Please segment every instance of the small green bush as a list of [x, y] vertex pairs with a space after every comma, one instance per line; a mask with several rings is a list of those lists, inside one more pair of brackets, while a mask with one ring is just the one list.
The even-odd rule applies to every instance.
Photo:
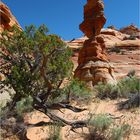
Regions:
[[131, 126], [127, 124], [125, 124], [118, 126], [116, 125], [115, 120], [112, 119], [114, 118], [110, 118], [112, 117], [106, 114], [98, 114], [94, 116], [93, 116], [89, 122], [89, 131], [90, 133], [84, 137], [86, 138], [84, 139], [92, 140], [96, 139], [103, 140], [123, 140], [123, 138], [125, 138], [129, 136], [131, 128]]
[[120, 110], [125, 109], [130, 109], [140, 107], [140, 93], [136, 94], [130, 97], [128, 100], [120, 102], [118, 105], [118, 109]]
[[50, 133], [50, 137], [49, 140], [61, 140], [60, 132], [61, 130], [60, 126], [58, 126], [52, 125], [54, 126], [50, 126], [49, 129]]
[[112, 119], [108, 116], [104, 114], [99, 114], [97, 115], [93, 118], [90, 120], [89, 125], [92, 125], [93, 126], [95, 130], [102, 131], [106, 130], [107, 129], [108, 129], [112, 122]]
[[22, 114], [26, 112], [26, 113], [31, 111], [32, 109], [33, 111], [33, 105], [32, 107], [33, 101], [33, 99], [30, 95], [29, 97], [23, 98], [20, 102], [19, 100], [16, 104], [16, 108], [17, 114], [21, 116]]
[[68, 86], [67, 88], [66, 86], [66, 90], [69, 90], [72, 96], [82, 97], [82, 98], [84, 97], [87, 98], [85, 97], [89, 98], [92, 94], [91, 95], [91, 90], [87, 88], [85, 82], [77, 80], [78, 79], [72, 79]]
[[127, 77], [121, 80], [115, 85], [107, 84], [99, 83], [99, 84], [95, 86], [95, 88], [97, 91], [97, 97], [102, 98], [100, 99], [108, 98], [112, 99], [121, 98], [127, 98], [131, 95], [129, 94], [135, 94], [139, 93], [140, 89], [140, 80], [134, 76], [132, 77]]
[[131, 126], [127, 124], [126, 124], [122, 125], [123, 126], [113, 128], [111, 134], [112, 132], [111, 136], [111, 140], [122, 140], [123, 137], [127, 137], [129, 135], [131, 128]]
[[85, 101], [83, 102], [88, 101], [89, 103], [91, 98], [92, 100], [93, 95], [91, 90], [87, 88], [85, 83], [82, 81], [80, 81], [76, 79], [71, 78], [69, 82], [65, 84], [64, 88], [62, 88], [54, 92], [53, 96], [48, 101], [48, 103], [52, 104], [53, 103], [61, 102], [67, 99], [68, 100], [70, 100], [68, 101], [75, 99], [73, 100], [77, 99], [75, 100]]

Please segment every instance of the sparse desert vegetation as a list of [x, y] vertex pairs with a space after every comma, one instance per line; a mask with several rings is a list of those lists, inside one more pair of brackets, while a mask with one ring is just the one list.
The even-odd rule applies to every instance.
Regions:
[[0, 39], [1, 43], [0, 50], [0, 140], [140, 140], [140, 83], [139, 54], [138, 50], [140, 41], [139, 36], [140, 30], [132, 24], [130, 26], [118, 29], [112, 25], [105, 29], [103, 27], [106, 22], [106, 18], [104, 15], [104, 3], [99, 0], [88, 0], [84, 7], [84, 20], [80, 25], [80, 30], [84, 33], [84, 37], [80, 38], [74, 38], [70, 41], [65, 41], [57, 35], [49, 32], [48, 28], [44, 24], [38, 27], [33, 25], [27, 26], [23, 29], [20, 26], [17, 21], [8, 8], [4, 3], [0, 2], [0, 15], [1, 19], [0, 28]]

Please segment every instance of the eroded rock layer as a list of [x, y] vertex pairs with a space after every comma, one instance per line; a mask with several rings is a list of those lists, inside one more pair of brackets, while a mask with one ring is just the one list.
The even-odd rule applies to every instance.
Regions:
[[10, 29], [13, 25], [15, 25], [19, 27], [21, 30], [21, 28], [15, 17], [13, 15], [10, 10], [4, 3], [0, 2], [0, 33], [6, 29]]
[[102, 0], [87, 0], [87, 4], [84, 7], [84, 20], [80, 25], [80, 29], [88, 38], [84, 43], [84, 44], [79, 53], [78, 62], [78, 66], [75, 71], [75, 77], [76, 77], [87, 82], [88, 83], [87, 85], [91, 88], [96, 84], [99, 82], [101, 82], [115, 84], [116, 82], [115, 78], [113, 74], [113, 67], [109, 64], [107, 55], [105, 51], [106, 46], [105, 45], [103, 38], [99, 36], [102, 29], [106, 21], [106, 19], [104, 15], [104, 4]]

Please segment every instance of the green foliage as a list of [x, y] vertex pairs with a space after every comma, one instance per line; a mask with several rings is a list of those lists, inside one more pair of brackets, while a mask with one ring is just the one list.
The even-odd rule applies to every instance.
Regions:
[[49, 127], [50, 132], [50, 136], [49, 140], [61, 140], [60, 132], [61, 130], [60, 126], [53, 126], [55, 125]]
[[138, 78], [134, 77], [127, 77], [119, 81], [116, 85], [107, 84], [99, 83], [96, 87], [95, 85], [95, 89], [96, 89], [98, 93], [97, 94], [98, 97], [102, 99], [107, 98], [113, 99], [118, 98], [126, 98], [130, 96], [130, 94], [135, 94], [139, 93], [140, 89], [140, 80]]
[[2, 33], [3, 38], [1, 42], [3, 50], [6, 50], [1, 52], [1, 55], [6, 65], [3, 66], [1, 71], [6, 77], [4, 84], [9, 86], [14, 89], [16, 93], [13, 98], [13, 100], [19, 101], [23, 98], [30, 96], [28, 95], [35, 96], [39, 96], [44, 100], [49, 97], [53, 96], [52, 93], [58, 92], [60, 86], [65, 78], [71, 77], [73, 66], [73, 64], [70, 58], [72, 54], [71, 50], [68, 47], [61, 39], [61, 38], [54, 34], [48, 35], [48, 29], [44, 24], [37, 29], [34, 25], [28, 26], [30, 27], [25, 27], [25, 31], [20, 31], [15, 27], [11, 28], [12, 36], [6, 31]]
[[139, 92], [140, 90], [140, 80], [138, 78], [134, 77], [129, 77], [122, 79], [118, 84], [118, 85], [122, 93], [122, 96], [125, 96], [123, 97], [127, 96], [128, 93], [134, 93], [134, 94]]
[[130, 134], [131, 126], [127, 124], [125, 124], [119, 127], [115, 127], [113, 128], [111, 134], [112, 132], [111, 136], [111, 140], [123, 140], [123, 137], [125, 137], [129, 135]]
[[123, 138], [125, 138], [129, 136], [131, 128], [131, 126], [127, 124], [119, 125], [119, 126], [114, 122], [116, 121], [112, 119], [114, 118], [110, 118], [112, 117], [106, 114], [98, 114], [93, 116], [92, 117], [89, 122], [89, 132], [90, 132], [87, 136], [86, 134], [86, 139], [91, 140], [95, 139], [106, 140], [123, 140]]
[[107, 129], [108, 129], [112, 122], [112, 119], [108, 116], [104, 114], [99, 114], [94, 117], [89, 121], [89, 125], [92, 125], [93, 126], [95, 131], [101, 131], [99, 132], [104, 131]]
[[4, 116], [5, 118], [6, 111], [7, 113], [7, 108], [2, 105], [4, 104], [0, 104], [0, 121]]
[[85, 100], [91, 101], [89, 100], [92, 99], [93, 94], [90, 89], [87, 88], [85, 83], [82, 81], [77, 80], [79, 79], [72, 79], [74, 78], [68, 80], [70, 81], [66, 83], [63, 88], [61, 88], [55, 92], [50, 100], [48, 100], [48, 102], [53, 103], [61, 102], [62, 101], [66, 99], [71, 100], [71, 99], [75, 99], [78, 100], [78, 98], [81, 102], [83, 99], [85, 103]]
[[33, 100], [31, 96], [24, 98], [17, 102], [16, 104], [16, 108], [18, 115], [22, 116], [23, 113], [29, 112], [33, 110]]
[[87, 98], [91, 97], [92, 94], [90, 89], [87, 88], [85, 82], [81, 81], [80, 81], [77, 79], [72, 79], [69, 84], [66, 88], [66, 90], [69, 90], [72, 96], [83, 97], [81, 98], [85, 97], [83, 98]]
[[[6, 79], [0, 83], [0, 87], [2, 85], [7, 87], [13, 89], [15, 93], [11, 94], [12, 100], [6, 106], [9, 110], [13, 110], [11, 116], [16, 118], [16, 120], [20, 119], [22, 122], [23, 113], [36, 109], [46, 114], [48, 113], [50, 118], [55, 122], [53, 115], [50, 115], [51, 105], [49, 101], [51, 101], [62, 95], [67, 94], [65, 89], [60, 87], [64, 80], [71, 79], [72, 76], [73, 64], [70, 58], [72, 54], [72, 52], [67, 45], [60, 37], [54, 34], [48, 34], [48, 29], [44, 24], [37, 29], [34, 25], [28, 26], [30, 27], [25, 27], [25, 31], [21, 31], [16, 27], [11, 28], [9, 31], [4, 31], [2, 34], [1, 46], [2, 50], [0, 54], [3, 63], [1, 66], [0, 73], [4, 74]], [[52, 138], [57, 140], [57, 135]], [[57, 119], [59, 120], [59, 116]], [[53, 102], [56, 103], [58, 102]]]
[[118, 109], [120, 110], [125, 109], [130, 109], [140, 107], [140, 93], [136, 94], [130, 97], [128, 100], [120, 102], [118, 105]]

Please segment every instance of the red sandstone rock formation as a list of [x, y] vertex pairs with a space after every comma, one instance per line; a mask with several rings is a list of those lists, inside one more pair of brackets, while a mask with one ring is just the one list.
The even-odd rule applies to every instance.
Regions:
[[[5, 30], [9, 30], [12, 26], [16, 25], [20, 30], [21, 28], [15, 17], [13, 15], [10, 10], [4, 3], [0, 2], [0, 40], [2, 38], [1, 33]], [[0, 72], [0, 80], [4, 79], [3, 78], [2, 74]], [[2, 61], [1, 57], [0, 60], [0, 64], [1, 66]], [[2, 51], [1, 45], [0, 47], [0, 51]]]
[[[135, 75], [140, 78], [140, 50], [139, 52], [140, 46], [140, 39], [132, 40], [131, 41], [129, 37], [132, 35], [127, 35], [122, 33], [116, 29], [110, 29], [106, 28], [108, 29], [102, 29], [100, 35], [98, 35], [98, 39], [99, 37], [103, 39], [105, 44], [108, 57], [111, 66], [112, 63], [114, 67], [114, 74], [116, 78], [116, 79], [120, 79], [126, 77], [126, 76], [131, 70], [135, 70]], [[68, 41], [66, 42], [73, 51], [74, 53], [72, 59], [74, 63], [74, 68], [77, 68], [78, 64], [78, 54], [84, 43], [88, 38], [85, 36], [80, 38], [79, 38], [72, 41]], [[119, 50], [121, 52], [115, 52], [115, 50]], [[123, 40], [124, 37], [128, 39]]]
[[140, 29], [135, 26], [133, 25], [134, 24], [130, 25], [126, 27], [120, 29], [120, 32], [123, 33], [127, 34], [140, 39]]
[[104, 16], [103, 9], [104, 11], [104, 5], [102, 0], [87, 0], [87, 4], [84, 7], [84, 20], [80, 25], [80, 30], [84, 32], [84, 33], [88, 38], [95, 37], [97, 35], [99, 35], [102, 28], [106, 21], [105, 17]]
[[21, 28], [15, 17], [13, 15], [10, 10], [4, 3], [0, 2], [0, 33], [6, 29], [10, 29], [13, 25], [15, 25], [19, 27], [21, 30]]
[[89, 39], [84, 42], [84, 44], [79, 53], [78, 62], [78, 66], [76, 70], [75, 71], [75, 77], [77, 77], [81, 80], [83, 80], [87, 82], [89, 87], [91, 88], [96, 84], [99, 82], [111, 83], [112, 84], [116, 83], [116, 81], [113, 74], [113, 69], [108, 62], [107, 54], [105, 52], [105, 47], [104, 40], [99, 36], [98, 36], [106, 21], [104, 14], [104, 5], [102, 0], [87, 0], [87, 4], [84, 7], [84, 21], [80, 24], [80, 28]]

